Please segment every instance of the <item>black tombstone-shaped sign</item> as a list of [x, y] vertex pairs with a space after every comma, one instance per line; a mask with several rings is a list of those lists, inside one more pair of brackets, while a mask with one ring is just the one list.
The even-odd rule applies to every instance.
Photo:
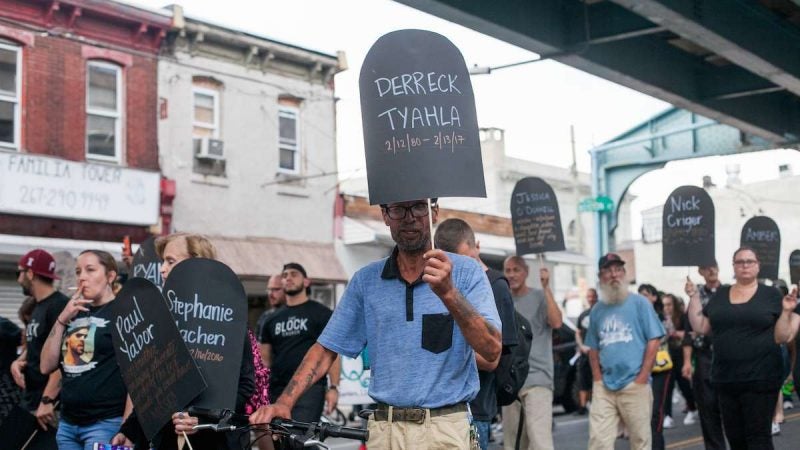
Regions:
[[770, 218], [766, 216], [755, 216], [748, 220], [745, 224], [742, 229], [740, 242], [741, 246], [747, 246], [753, 248], [759, 260], [760, 266], [758, 278], [763, 279], [769, 279], [773, 280], [778, 278], [780, 249], [780, 232], [776, 223]]
[[155, 248], [155, 237], [150, 237], [140, 244], [139, 248], [133, 258], [131, 278], [143, 278], [148, 280], [156, 286], [160, 288], [163, 283], [160, 270], [162, 260], [157, 254]]
[[526, 177], [517, 182], [513, 191], [510, 204], [513, 230], [516, 246], [516, 255], [565, 250], [565, 246], [557, 199], [551, 187], [542, 179], [535, 177]]
[[712, 200], [704, 189], [694, 186], [682, 186], [671, 192], [664, 205], [662, 215], [662, 266], [707, 266], [715, 263], [715, 208]]
[[400, 30], [383, 35], [370, 49], [362, 66], [359, 82], [370, 204], [377, 204], [447, 196], [486, 197], [475, 101], [469, 74], [461, 53], [447, 38], [434, 32], [419, 30]]
[[177, 264], [170, 273], [163, 290], [169, 309], [192, 356], [200, 368], [209, 387], [193, 402], [193, 406], [215, 409], [219, 408], [234, 409], [244, 344], [246, 340], [247, 302], [243, 286], [232, 270], [221, 262], [202, 258], [191, 258]]
[[152, 439], [159, 430], [170, 421], [171, 414], [184, 408], [206, 388], [206, 383], [183, 341], [161, 293], [155, 285], [143, 278], [129, 279], [109, 307], [112, 311], [114, 331], [112, 337], [118, 364], [121, 370], [123, 379], [134, 404], [137, 416], [148, 439]]
[[800, 283], [800, 250], [796, 250], [791, 253], [789, 260], [789, 264], [790, 276], [791, 284], [795, 285]]

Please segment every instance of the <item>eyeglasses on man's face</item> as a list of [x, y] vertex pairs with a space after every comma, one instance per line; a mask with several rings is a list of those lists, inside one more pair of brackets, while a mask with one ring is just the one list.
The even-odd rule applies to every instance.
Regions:
[[613, 265], [608, 267], [600, 269], [601, 274], [602, 273], [615, 274], [624, 274], [625, 270], [624, 266], [620, 265]]
[[400, 220], [405, 218], [410, 210], [412, 217], [417, 218], [427, 217], [428, 213], [428, 204], [420, 202], [421, 203], [416, 203], [410, 206], [404, 206], [396, 205], [383, 207], [390, 219], [396, 220]]
[[753, 259], [738, 259], [733, 261], [733, 265], [740, 267], [745, 267], [755, 265], [759, 263], [757, 260]]

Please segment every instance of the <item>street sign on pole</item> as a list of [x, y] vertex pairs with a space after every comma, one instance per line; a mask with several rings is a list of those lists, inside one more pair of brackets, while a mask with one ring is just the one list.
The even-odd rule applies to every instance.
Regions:
[[601, 195], [595, 198], [588, 197], [582, 199], [579, 203], [578, 208], [580, 212], [609, 212], [613, 211], [613, 200], [606, 196]]

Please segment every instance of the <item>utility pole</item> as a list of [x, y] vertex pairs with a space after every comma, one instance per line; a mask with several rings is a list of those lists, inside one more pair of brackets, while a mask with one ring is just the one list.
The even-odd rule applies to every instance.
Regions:
[[[572, 164], [570, 168], [570, 172], [572, 179], [576, 213], [575, 220], [576, 248], [577, 253], [584, 255], [584, 232], [581, 219], [581, 212], [579, 208], [581, 197], [581, 189], [578, 170], [577, 168], [576, 149], [575, 134], [574, 125], [570, 125], [571, 152], [572, 156]], [[576, 282], [582, 278], [585, 278], [585, 268], [581, 265], [577, 265], [573, 270], [573, 278]]]

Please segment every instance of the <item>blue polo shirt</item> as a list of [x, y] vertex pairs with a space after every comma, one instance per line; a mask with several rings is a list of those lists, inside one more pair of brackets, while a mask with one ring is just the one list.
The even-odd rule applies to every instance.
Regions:
[[[355, 274], [318, 341], [326, 349], [355, 358], [366, 345], [370, 357], [371, 371], [369, 395], [377, 401], [399, 407], [413, 407], [434, 408], [472, 400], [480, 390], [474, 353], [443, 303], [421, 278], [409, 284], [400, 277], [396, 261], [397, 248], [390, 257], [369, 264]], [[447, 253], [453, 264], [451, 275], [454, 285], [478, 312], [483, 317], [498, 330], [502, 329], [488, 278], [474, 259]]]

